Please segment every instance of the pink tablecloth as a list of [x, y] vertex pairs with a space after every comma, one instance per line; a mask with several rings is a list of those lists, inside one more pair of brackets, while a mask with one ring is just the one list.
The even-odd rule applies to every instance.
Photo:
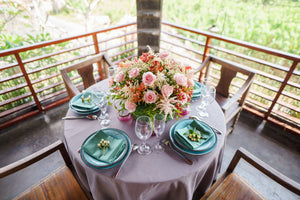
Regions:
[[[224, 148], [226, 128], [224, 116], [218, 104], [215, 102], [208, 107], [209, 118], [202, 120], [223, 133], [217, 135], [218, 141], [214, 150], [207, 154], [198, 156], [186, 155], [193, 161], [193, 165], [188, 165], [179, 157], [173, 152], [167, 149], [164, 153], [152, 152], [150, 155], [142, 156], [135, 152], [131, 154], [116, 179], [111, 178], [117, 170], [119, 166], [108, 169], [97, 169], [87, 166], [82, 160], [78, 151], [86, 138], [94, 132], [100, 129], [100, 125], [98, 121], [85, 119], [77, 120], [66, 120], [64, 130], [65, 141], [72, 161], [81, 180], [85, 186], [89, 189], [96, 200], [107, 200], [111, 199], [116, 200], [136, 200], [173, 199], [197, 199], [209, 188], [216, 177], [220, 167]], [[136, 143], [140, 144], [141, 142], [134, 133], [134, 128], [135, 120], [132, 120], [124, 122], [117, 119], [117, 113], [113, 107], [109, 107], [108, 111], [112, 120], [110, 128], [116, 128], [122, 130], [127, 133], [132, 143]], [[176, 118], [166, 123], [166, 128], [161, 138], [169, 138], [169, 128], [176, 122]], [[190, 113], [180, 119], [184, 119], [196, 114], [196, 107], [199, 102], [192, 102]], [[108, 84], [106, 80], [92, 86], [104, 91], [108, 90]], [[154, 136], [147, 141], [153, 145], [157, 141]], [[76, 115], [71, 109], [66, 115]]]

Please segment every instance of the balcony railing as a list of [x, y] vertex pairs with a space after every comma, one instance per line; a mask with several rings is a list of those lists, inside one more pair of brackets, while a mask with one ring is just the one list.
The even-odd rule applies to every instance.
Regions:
[[[136, 22], [89, 33], [12, 49], [5, 50], [0, 52], [1, 73], [0, 88], [1, 99], [0, 106], [1, 128], [8, 126], [15, 122], [44, 111], [69, 100], [66, 93], [64, 85], [59, 72], [60, 68], [100, 52], [106, 52], [114, 63], [118, 63], [122, 59], [129, 59], [137, 56]], [[237, 40], [169, 23], [162, 22], [161, 48], [169, 51], [180, 60], [194, 67], [199, 66], [205, 57], [211, 54], [239, 63], [256, 70], [257, 74], [244, 109], [266, 120], [280, 125], [294, 133], [300, 134], [300, 90], [299, 79], [300, 73], [299, 56]]]

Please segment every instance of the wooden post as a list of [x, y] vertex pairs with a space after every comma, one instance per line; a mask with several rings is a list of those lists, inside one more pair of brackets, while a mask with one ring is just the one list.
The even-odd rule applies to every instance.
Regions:
[[[202, 62], [204, 62], [208, 55], [210, 50], [209, 46], [211, 43], [211, 37], [207, 37], [205, 46], [203, 56]], [[206, 70], [206, 67], [202, 69], [199, 76], [199, 81], [198, 79], [199, 83], [203, 78]]]
[[44, 110], [35, 92], [30, 79], [28, 75], [24, 65], [20, 56], [19, 53], [15, 53], [15, 57], [23, 74], [24, 77], [30, 90], [35, 102], [37, 106], [40, 111], [44, 111]]
[[[93, 35], [93, 40], [94, 44], [95, 54], [99, 54], [100, 53], [99, 44], [97, 36], [97, 34], [93, 34], [92, 37]], [[101, 62], [96, 63], [98, 64], [98, 73], [101, 81], [102, 80], [104, 79], [102, 64]]]
[[147, 45], [148, 45], [156, 52], [158, 52], [160, 47], [160, 40], [161, 26], [162, 4], [162, 0], [136, 0], [137, 10], [137, 27], [138, 49], [138, 56], [140, 56], [143, 52], [147, 52], [148, 50]]
[[276, 94], [276, 95], [273, 101], [272, 102], [272, 103], [267, 112], [265, 115], [264, 119], [266, 119], [267, 120], [270, 115], [272, 110], [277, 102], [277, 101], [282, 93], [282, 92], [291, 76], [292, 76], [293, 72], [295, 69], [298, 63], [297, 61], [294, 61], [284, 80], [281, 85], [281, 86]]

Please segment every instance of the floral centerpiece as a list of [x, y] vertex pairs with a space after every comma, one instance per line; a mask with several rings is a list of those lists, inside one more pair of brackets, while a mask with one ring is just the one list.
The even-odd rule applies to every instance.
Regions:
[[119, 105], [114, 107], [119, 110], [117, 111], [128, 110], [136, 118], [141, 115], [147, 115], [152, 118], [156, 112], [163, 113], [168, 119], [172, 119], [177, 112], [177, 117], [179, 117], [183, 110], [185, 108], [189, 105], [193, 92], [194, 84], [192, 71], [190, 66], [185, 66], [172, 59], [167, 52], [162, 52], [155, 55], [153, 51], [149, 46], [149, 52], [142, 54], [138, 59], [136, 58], [130, 61], [120, 62], [114, 76], [110, 78], [109, 83], [111, 90], [110, 98], [114, 103], [118, 102]]

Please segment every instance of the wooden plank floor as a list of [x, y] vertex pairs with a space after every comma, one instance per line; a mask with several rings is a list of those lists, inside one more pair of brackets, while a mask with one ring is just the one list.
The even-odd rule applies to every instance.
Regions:
[[[234, 132], [228, 136], [220, 175], [226, 169], [236, 149], [242, 146], [264, 161], [294, 180], [300, 183], [300, 138], [285, 132], [270, 124], [265, 124], [259, 119], [247, 113], [242, 113], [241, 117]], [[45, 113], [19, 123], [9, 128], [0, 130], [0, 166], [4, 166], [36, 151], [59, 139], [62, 139], [63, 129], [63, 120], [60, 119], [65, 115], [68, 108], [68, 104], [64, 104]], [[63, 164], [63, 162], [57, 153], [45, 160], [14, 175], [9, 176], [0, 180], [0, 191], [1, 199], [8, 200], [16, 196], [38, 180]], [[247, 180], [263, 194], [269, 199], [278, 200], [295, 200], [300, 198], [287, 191], [279, 185], [275, 184], [242, 162], [237, 168], [237, 172]]]

